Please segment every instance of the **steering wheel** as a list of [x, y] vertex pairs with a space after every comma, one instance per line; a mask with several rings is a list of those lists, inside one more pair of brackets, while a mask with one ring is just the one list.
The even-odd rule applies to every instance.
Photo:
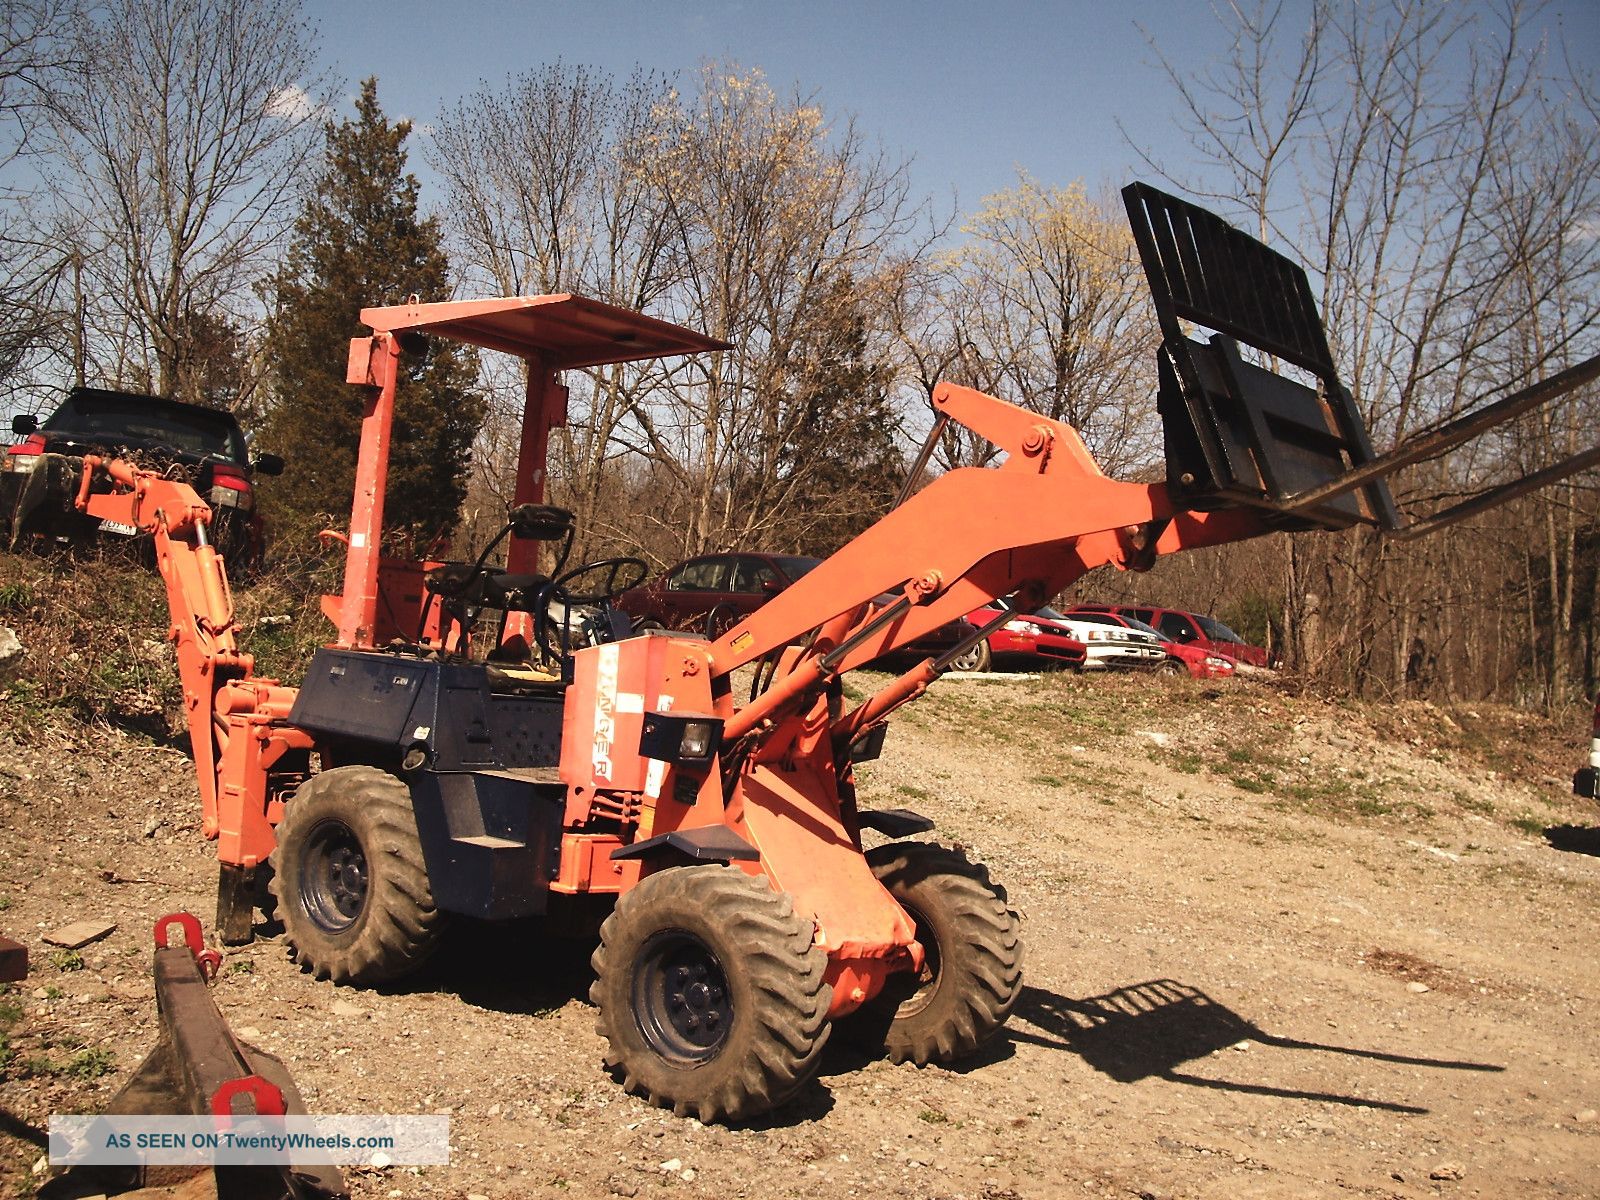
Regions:
[[[600, 560], [581, 565], [558, 576], [550, 584], [550, 591], [570, 603], [592, 605], [610, 602], [622, 593], [639, 585], [647, 575], [649, 569], [645, 561], [632, 557], [619, 557]], [[602, 577], [605, 584], [597, 590], [580, 590], [573, 583], [591, 574]]]
[[[637, 557], [618, 557], [587, 563], [561, 574], [542, 589], [535, 617], [535, 637], [542, 651], [553, 661], [561, 657], [554, 635], [557, 619], [551, 615], [551, 608], [559, 604], [565, 616], [569, 616], [573, 605], [597, 606], [602, 610], [594, 620], [596, 629], [609, 628], [611, 603], [618, 595], [640, 584], [648, 574], [648, 565]], [[595, 640], [614, 641], [615, 634], [603, 633]], [[573, 585], [575, 581], [588, 587], [583, 591]]]

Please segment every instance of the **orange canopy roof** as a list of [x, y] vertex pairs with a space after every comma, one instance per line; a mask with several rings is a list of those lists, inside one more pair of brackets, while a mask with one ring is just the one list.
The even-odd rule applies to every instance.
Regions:
[[572, 368], [728, 349], [732, 346], [681, 326], [647, 317], [637, 312], [569, 294], [438, 303], [419, 303], [362, 309], [361, 321], [377, 332], [415, 332], [460, 341], [527, 358], [542, 357], [554, 368]]

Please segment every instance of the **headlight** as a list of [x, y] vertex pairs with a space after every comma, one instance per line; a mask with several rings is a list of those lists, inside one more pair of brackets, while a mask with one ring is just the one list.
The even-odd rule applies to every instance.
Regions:
[[1037, 624], [1024, 620], [1012, 620], [1005, 623], [1004, 629], [1011, 632], [1029, 634], [1036, 634], [1040, 628]]
[[680, 735], [678, 753], [680, 759], [700, 759], [709, 757], [712, 747], [715, 724], [710, 721], [697, 720], [685, 722]]
[[1205, 665], [1213, 669], [1226, 670], [1230, 670], [1234, 667], [1232, 661], [1224, 658], [1209, 656], [1205, 659]]
[[700, 764], [708, 761], [719, 747], [723, 722], [718, 718], [703, 714], [649, 712], [645, 714], [640, 740], [640, 752], [643, 757], [679, 764]]

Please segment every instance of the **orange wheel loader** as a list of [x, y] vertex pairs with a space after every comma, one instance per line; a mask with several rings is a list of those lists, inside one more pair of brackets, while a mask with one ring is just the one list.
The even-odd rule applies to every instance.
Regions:
[[[209, 508], [188, 488], [117, 461], [87, 465], [77, 502], [91, 515], [151, 530], [167, 585], [207, 836], [219, 842], [219, 923], [228, 941], [250, 938], [252, 890], [266, 866], [294, 960], [319, 978], [361, 986], [402, 977], [435, 951], [453, 918], [539, 918], [563, 929], [599, 924], [593, 991], [609, 1067], [629, 1091], [703, 1121], [738, 1121], [773, 1109], [808, 1081], [832, 1029], [905, 1062], [945, 1062], [971, 1054], [999, 1032], [1022, 987], [1022, 940], [1004, 889], [959, 851], [917, 839], [933, 822], [913, 812], [861, 807], [852, 768], [879, 751], [888, 719], [990, 630], [915, 666], [855, 705], [846, 704], [842, 675], [1000, 596], [1029, 612], [1093, 567], [1145, 570], [1162, 554], [1280, 531], [1368, 524], [1401, 535], [1431, 529], [1600, 460], [1599, 449], [1403, 528], [1382, 478], [1600, 374], [1598, 358], [1377, 455], [1335, 367], [1302, 269], [1187, 202], [1135, 183], [1124, 194], [1160, 319], [1159, 400], [1169, 462], [1164, 483], [1107, 479], [1072, 427], [958, 385], [935, 389], [935, 425], [895, 508], [756, 613], [712, 639], [655, 631], [635, 636], [610, 601], [645, 572], [636, 558], [567, 566], [572, 517], [543, 503], [546, 437], [566, 416], [562, 370], [728, 348], [687, 329], [571, 295], [367, 308], [348, 357], [348, 381], [367, 397], [342, 593], [323, 600], [337, 633], [297, 688], [259, 677], [237, 645], [229, 583], [207, 536]], [[522, 357], [529, 382], [506, 564], [398, 561], [379, 552], [396, 369], [402, 355], [439, 336]], [[953, 420], [1005, 452], [997, 469], [955, 469], [915, 490], [938, 437]], [[733, 673], [753, 666], [749, 695], [735, 698]], [[556, 567], [540, 573], [540, 545], [554, 542]], [[864, 851], [868, 828], [892, 841]]]

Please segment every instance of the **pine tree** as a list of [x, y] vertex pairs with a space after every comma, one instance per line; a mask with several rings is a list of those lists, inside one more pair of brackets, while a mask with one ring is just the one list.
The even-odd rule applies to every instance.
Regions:
[[[287, 459], [286, 473], [265, 492], [273, 521], [294, 530], [313, 520], [344, 523], [350, 508], [365, 393], [344, 381], [349, 339], [369, 332], [358, 320], [363, 307], [401, 302], [413, 294], [427, 302], [449, 299], [449, 268], [436, 218], [418, 218], [418, 181], [406, 168], [410, 121], [388, 122], [379, 107], [375, 77], [363, 81], [354, 119], [326, 126], [325, 166], [297, 221], [289, 253], [275, 280], [275, 314], [269, 323], [268, 356], [271, 402], [260, 443]], [[424, 355], [404, 355], [395, 406], [385, 517], [388, 540], [427, 538], [454, 525], [464, 493], [473, 441], [485, 412], [485, 398], [475, 388], [478, 362], [469, 348], [437, 338]]]

